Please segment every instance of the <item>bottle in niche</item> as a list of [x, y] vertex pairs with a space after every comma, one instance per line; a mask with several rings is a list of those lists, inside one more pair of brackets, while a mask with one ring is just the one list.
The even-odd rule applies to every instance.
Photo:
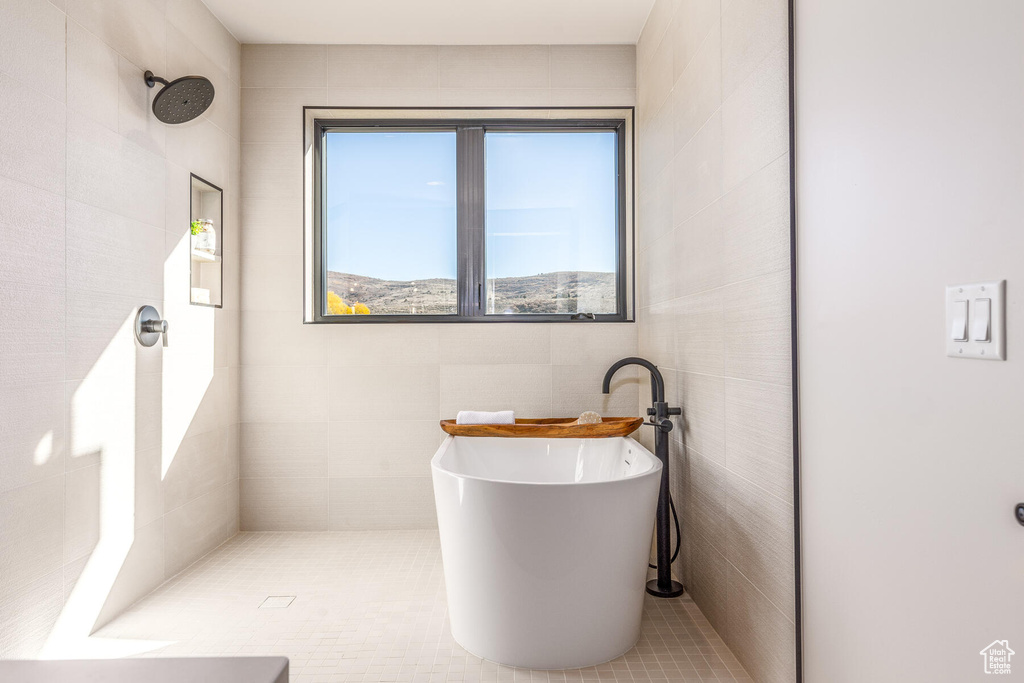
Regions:
[[213, 221], [209, 219], [199, 219], [192, 222], [192, 250], [213, 255], [216, 253], [216, 234], [213, 227]]

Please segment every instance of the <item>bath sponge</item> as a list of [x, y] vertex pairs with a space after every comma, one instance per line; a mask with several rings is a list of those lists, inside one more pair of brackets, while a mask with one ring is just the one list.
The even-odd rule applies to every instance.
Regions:
[[577, 424], [596, 424], [602, 422], [602, 418], [597, 412], [591, 411], [587, 411], [582, 413], [577, 421]]

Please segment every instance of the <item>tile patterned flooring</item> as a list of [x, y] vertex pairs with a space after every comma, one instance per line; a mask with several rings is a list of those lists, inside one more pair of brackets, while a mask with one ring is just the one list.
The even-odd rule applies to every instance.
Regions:
[[[646, 599], [642, 635], [635, 648], [618, 659], [596, 667], [562, 671], [537, 671], [503, 666], [474, 657], [457, 645], [449, 633], [439, 542], [436, 531], [371, 531], [363, 532], [271, 532], [241, 533], [159, 588], [93, 635], [100, 638], [141, 639], [164, 645], [141, 656], [285, 655], [291, 659], [291, 680], [297, 683], [432, 681], [482, 682], [559, 681], [649, 681], [653, 682], [752, 681], [688, 596], [672, 600]], [[268, 597], [285, 598], [264, 604]], [[290, 595], [295, 600], [282, 608]]]

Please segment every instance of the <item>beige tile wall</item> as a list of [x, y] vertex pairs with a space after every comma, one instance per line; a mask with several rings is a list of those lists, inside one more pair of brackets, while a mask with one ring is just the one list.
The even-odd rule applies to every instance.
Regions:
[[[0, 10], [0, 658], [36, 656], [52, 633], [57, 656], [93, 625], [102, 622], [235, 533], [238, 527], [238, 221], [241, 47], [198, 0], [4, 0]], [[188, 256], [178, 247], [187, 237], [190, 170], [225, 188], [226, 303], [222, 311], [188, 306]], [[146, 68], [170, 78], [196, 72], [211, 78], [218, 93], [213, 106], [199, 121], [171, 128], [156, 121], [149, 108], [154, 93], [142, 81]], [[155, 304], [170, 322], [170, 348], [138, 348], [126, 323], [141, 304]]]
[[591, 408], [606, 414], [635, 414], [638, 385], [625, 373], [609, 398], [600, 395], [600, 383], [607, 365], [636, 351], [637, 330], [634, 324], [554, 325], [302, 325], [302, 106], [633, 106], [635, 99], [635, 46], [399, 46], [245, 45], [242, 49], [242, 198], [243, 234], [241, 370], [241, 521], [245, 530], [411, 528], [436, 525], [428, 461], [442, 439], [437, 421], [462, 409], [513, 409], [523, 416], [574, 415]]
[[795, 681], [792, 425], [791, 405], [787, 3], [783, 0], [657, 0], [637, 46], [639, 158], [638, 239], [639, 352], [659, 364], [666, 376], [670, 400], [683, 405], [687, 429], [672, 432], [673, 495], [679, 503], [684, 539], [683, 562], [676, 567], [698, 605], [745, 667], [758, 681]]

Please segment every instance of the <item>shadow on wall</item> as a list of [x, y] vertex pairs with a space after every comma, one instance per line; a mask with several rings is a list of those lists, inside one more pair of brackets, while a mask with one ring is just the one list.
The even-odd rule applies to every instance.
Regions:
[[[99, 627], [238, 529], [212, 523], [225, 505], [237, 508], [237, 489], [233, 499], [222, 502], [216, 493], [237, 477], [237, 415], [232, 415], [232, 375], [214, 372], [223, 351], [215, 341], [225, 320], [216, 310], [167, 300], [151, 302], [171, 321], [168, 349], [141, 347], [133, 334], [137, 307], [125, 297], [110, 297], [99, 316], [89, 320], [88, 341], [71, 340], [75, 330], [68, 330], [68, 352], [100, 348], [103, 339], [109, 340], [97, 356], [74, 359], [71, 364], [88, 369], [82, 380], [66, 382], [67, 430], [63, 444], [53, 436], [65, 432], [59, 424], [41, 437], [33, 455], [34, 466], [43, 468], [53, 459], [65, 459], [63, 595], [50, 600], [19, 603], [0, 622], [0, 657], [85, 658], [126, 656], [162, 647], [166, 642], [105, 639], [91, 636]], [[180, 260], [188, 261], [189, 238], [186, 232], [166, 256], [164, 291], [188, 291]]]

